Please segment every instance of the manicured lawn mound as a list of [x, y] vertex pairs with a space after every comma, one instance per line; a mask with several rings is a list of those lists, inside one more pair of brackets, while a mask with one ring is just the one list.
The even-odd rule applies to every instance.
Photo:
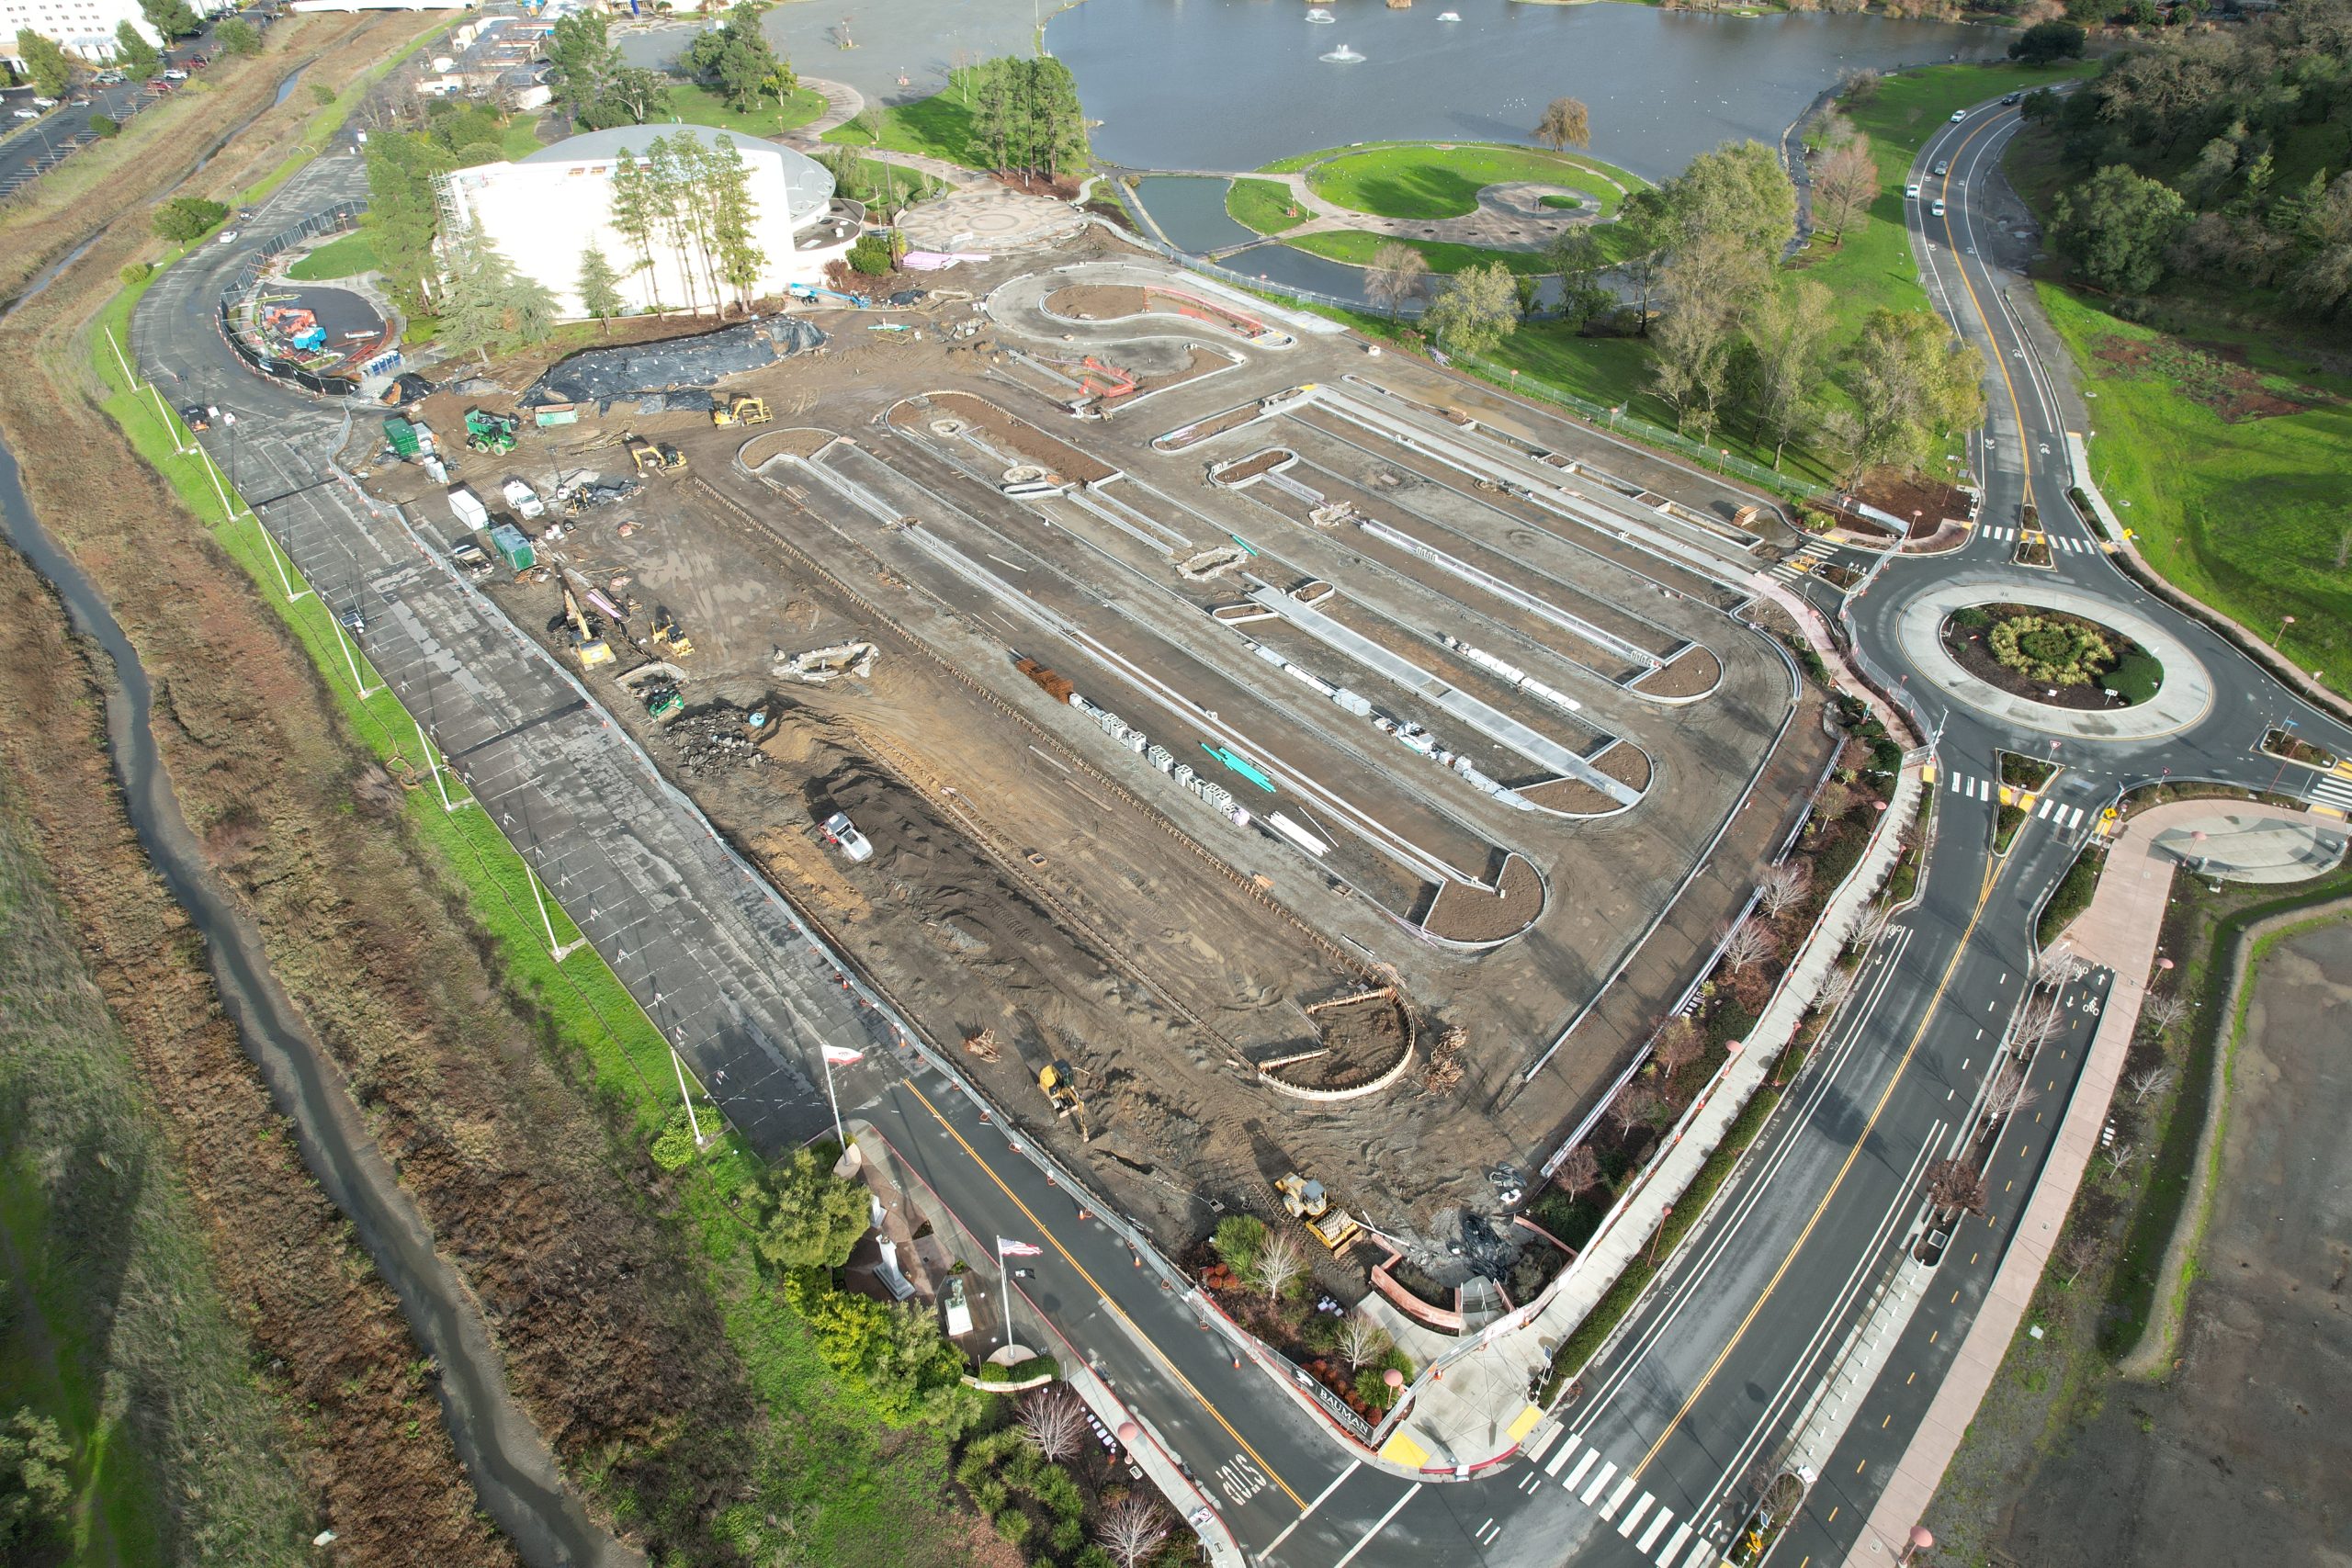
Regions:
[[1261, 234], [1278, 234], [1306, 220], [1307, 214], [1295, 204], [1289, 186], [1282, 182], [1244, 178], [1233, 181], [1228, 187], [1226, 204], [1227, 214], [1241, 225]]
[[1383, 244], [1400, 243], [1422, 254], [1433, 273], [1448, 274], [1498, 261], [1516, 274], [1539, 275], [1544, 267], [1541, 253], [1529, 251], [1501, 251], [1458, 243], [1406, 239], [1352, 230], [1336, 230], [1298, 236], [1283, 242], [1305, 252], [1358, 266], [1368, 266]]
[[[2133, 372], [2119, 359], [2115, 344], [2165, 341], [2159, 333], [2116, 319], [2064, 289], [2044, 285], [2041, 301], [2075, 359], [2086, 391], [2096, 393], [2094, 438], [2089, 442], [2091, 475], [2133, 532], [2135, 545], [2150, 566], [2176, 587], [2267, 637], [2290, 615], [2280, 650], [2340, 693], [2352, 693], [2352, 576], [2334, 566], [2352, 510], [2352, 402], [2336, 400], [2276, 417], [2231, 420], [2179, 386]], [[2352, 382], [2313, 376], [2341, 400]]]
[[365, 231], [347, 233], [309, 253], [288, 268], [288, 277], [297, 281], [322, 281], [357, 276], [375, 270], [378, 265], [370, 236]]
[[970, 106], [966, 103], [967, 73], [956, 73], [947, 90], [913, 102], [885, 107], [879, 141], [868, 138], [854, 124], [843, 124], [823, 133], [821, 141], [854, 147], [879, 146], [883, 149], [937, 157], [967, 168], [986, 169], [994, 166], [994, 152], [980, 135]]
[[719, 128], [754, 136], [770, 137], [807, 125], [823, 114], [828, 101], [822, 94], [805, 87], [797, 88], [780, 107], [769, 106], [747, 114], [731, 108], [712, 90], [694, 84], [673, 84], [671, 88], [669, 116], [688, 124]]
[[1626, 191], [1642, 187], [1637, 177], [1590, 159], [1508, 145], [1400, 143], [1345, 152], [1311, 164], [1306, 174], [1311, 188], [1325, 199], [1354, 210], [1396, 219], [1432, 220], [1466, 216], [1476, 209], [1477, 191], [1490, 185], [1522, 182], [1558, 185], [1589, 198], [1606, 216]]

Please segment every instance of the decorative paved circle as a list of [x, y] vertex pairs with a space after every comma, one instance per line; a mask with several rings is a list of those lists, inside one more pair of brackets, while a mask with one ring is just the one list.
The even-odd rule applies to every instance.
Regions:
[[[2210, 673], [2182, 642], [2156, 624], [2120, 604], [2075, 590], [2018, 582], [2014, 577], [1973, 574], [1932, 586], [1903, 605], [1897, 633], [1915, 668], [1942, 691], [1967, 706], [2020, 728], [2086, 740], [2145, 740], [2174, 734], [2200, 720], [2211, 706], [2213, 691]], [[2153, 698], [2127, 708], [2091, 711], [2069, 709], [2012, 694], [1966, 671], [1943, 647], [1940, 632], [1944, 621], [1956, 610], [1991, 601], [2063, 612], [2104, 625], [2136, 642], [2163, 666], [2164, 675]]]
[[1084, 216], [1066, 202], [997, 187], [962, 190], [912, 207], [905, 213], [901, 225], [910, 248], [941, 252], [986, 251], [992, 254], [1040, 248], [1069, 234], [1084, 224]]

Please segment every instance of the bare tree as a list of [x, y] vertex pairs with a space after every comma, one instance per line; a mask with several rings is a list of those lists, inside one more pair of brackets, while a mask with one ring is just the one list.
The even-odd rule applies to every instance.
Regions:
[[1601, 1174], [1597, 1156], [1588, 1145], [1578, 1144], [1567, 1153], [1554, 1178], [1555, 1182], [1573, 1201], [1599, 1184]]
[[1887, 932], [1894, 917], [1891, 907], [1882, 904], [1875, 904], [1866, 908], [1857, 920], [1849, 935], [1849, 944], [1854, 950], [1866, 953]]
[[1833, 780], [1820, 790], [1815, 801], [1815, 818], [1816, 822], [1825, 824], [1841, 818], [1852, 809], [1856, 800], [1856, 792], [1847, 784]]
[[1385, 1355], [1393, 1343], [1388, 1334], [1377, 1325], [1362, 1316], [1351, 1316], [1340, 1325], [1335, 1346], [1337, 1352], [1351, 1369], [1359, 1369]]
[[1750, 919], [1743, 921], [1727, 932], [1722, 952], [1724, 961], [1736, 975], [1770, 958], [1777, 950], [1777, 941], [1769, 928], [1760, 922]]
[[1630, 1136], [1636, 1128], [1646, 1123], [1660, 1102], [1655, 1091], [1638, 1084], [1630, 1084], [1617, 1094], [1611, 1103], [1607, 1114], [1617, 1126], [1622, 1136]]
[[2111, 1176], [2120, 1178], [2136, 1158], [2137, 1150], [2132, 1145], [2118, 1142], [2102, 1152]]
[[1831, 968], [1815, 999], [1815, 1007], [1826, 1017], [1833, 1016], [1844, 1007], [1859, 987], [1860, 969]]
[[1106, 1510], [1095, 1527], [1095, 1540], [1124, 1568], [1134, 1568], [1153, 1555], [1169, 1534], [1168, 1517], [1157, 1499], [1141, 1490], [1134, 1491]]
[[2078, 982], [2089, 972], [2090, 964], [2068, 944], [2063, 942], [2043, 953], [2037, 965], [2037, 976], [2043, 983], [2060, 987]]
[[1669, 1078], [1697, 1058], [1702, 1044], [1702, 1038], [1697, 1026], [1688, 1016], [1678, 1016], [1669, 1020], [1658, 1032], [1652, 1043], [1652, 1056]]
[[1866, 222], [1868, 209], [1879, 195], [1879, 171], [1866, 135], [1854, 134], [1828, 152], [1821, 161], [1812, 181], [1812, 209], [1816, 220], [1831, 230], [1833, 248], [1840, 248], [1845, 232]]
[[1988, 1192], [1983, 1176], [1964, 1159], [1948, 1157], [1935, 1161], [1928, 1167], [1926, 1173], [1928, 1193], [1939, 1208], [1984, 1214], [1988, 1203]]
[[1063, 1384], [1050, 1384], [1031, 1392], [1021, 1403], [1016, 1423], [1027, 1441], [1049, 1462], [1057, 1462], [1077, 1453], [1087, 1437], [1088, 1425], [1082, 1402]]
[[2158, 1065], [2131, 1075], [2127, 1080], [2136, 1106], [2148, 1099], [2162, 1094], [2171, 1087], [2175, 1077], [2174, 1069], [2168, 1066]]
[[1984, 1112], [1989, 1121], [2002, 1121], [2029, 1108], [2040, 1099], [2040, 1092], [2032, 1088], [2018, 1063], [2010, 1061], [2003, 1064], [1995, 1076], [1986, 1096]]
[[2027, 1003], [2018, 1015], [2013, 1030], [2012, 1042], [2019, 1055], [2026, 1056], [2054, 1041], [2066, 1031], [2067, 1022], [2063, 1010], [2054, 997], [2038, 997]]
[[2097, 1236], [2079, 1230], [2069, 1234], [2058, 1249], [2058, 1261], [2064, 1273], [2065, 1283], [2071, 1288], [2082, 1274], [2098, 1260], [2102, 1250], [2101, 1243]]
[[1275, 1231], [1269, 1235], [1250, 1270], [1251, 1277], [1271, 1302], [1277, 1300], [1306, 1271], [1306, 1260], [1301, 1245], [1295, 1235], [1287, 1231]]
[[1758, 882], [1759, 905], [1768, 916], [1777, 917], [1802, 899], [1809, 882], [1809, 870], [1804, 862], [1784, 861], [1767, 870]]
[[1533, 132], [1534, 141], [1556, 152], [1571, 146], [1589, 147], [1590, 141], [1589, 118], [1587, 106], [1578, 98], [1565, 96], [1550, 101]]
[[2168, 1037], [2188, 1020], [2191, 1009], [2187, 1000], [2177, 993], [2149, 993], [2142, 1001], [2138, 1021], [2143, 1032], [2160, 1041]]
[[1418, 249], [1392, 241], [1378, 247], [1366, 272], [1364, 287], [1367, 299], [1385, 310], [1393, 321], [1404, 303], [1420, 294], [1430, 272], [1427, 260]]

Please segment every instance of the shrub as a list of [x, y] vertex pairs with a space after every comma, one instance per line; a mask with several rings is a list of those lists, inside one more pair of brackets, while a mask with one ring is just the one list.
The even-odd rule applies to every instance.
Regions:
[[1266, 1241], [1266, 1226], [1252, 1214], [1231, 1215], [1219, 1222], [1212, 1243], [1219, 1257], [1238, 1273], [1246, 1274], [1250, 1271]]
[[1385, 1411], [1392, 1405], [1397, 1393], [1387, 1386], [1385, 1377], [1385, 1368], [1368, 1367], [1358, 1372], [1353, 1384], [1357, 1397], [1377, 1410]]
[[110, 139], [119, 134], [121, 127], [118, 120], [104, 115], [92, 115], [87, 124], [91, 131], [101, 140]]
[[2115, 662], [2115, 653], [2101, 633], [2083, 623], [2034, 615], [2019, 615], [1996, 623], [1987, 640], [1996, 661], [2034, 681], [2054, 686], [2086, 685]]
[[866, 276], [884, 276], [893, 271], [892, 258], [888, 243], [879, 235], [868, 234], [862, 237], [854, 243], [847, 255], [848, 264], [854, 271]]
[[119, 271], [119, 278], [125, 286], [135, 286], [144, 282], [153, 272], [153, 264], [145, 262], [131, 262], [124, 265]]
[[664, 1171], [676, 1171], [693, 1161], [698, 1152], [688, 1116], [682, 1108], [673, 1114], [669, 1122], [651, 1145], [650, 1156], [656, 1165]]

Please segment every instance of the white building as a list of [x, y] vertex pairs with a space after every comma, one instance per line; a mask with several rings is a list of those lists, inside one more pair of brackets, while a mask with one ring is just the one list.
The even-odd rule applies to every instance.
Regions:
[[17, 31], [28, 28], [54, 41], [67, 53], [93, 62], [112, 62], [118, 50], [118, 24], [128, 20], [141, 36], [160, 51], [165, 41], [143, 16], [136, 0], [0, 0], [0, 40], [12, 62], [21, 71], [23, 63], [14, 53]]
[[442, 176], [440, 189], [443, 235], [475, 232], [516, 267], [554, 292], [564, 314], [582, 314], [576, 291], [583, 255], [594, 245], [622, 276], [620, 290], [634, 309], [708, 303], [707, 283], [690, 277], [672, 248], [657, 242], [650, 268], [632, 271], [642, 259], [612, 224], [613, 171], [623, 152], [641, 160], [656, 137], [724, 138], [734, 144], [748, 168], [753, 242], [765, 254], [757, 293], [780, 295], [790, 282], [818, 282], [827, 263], [844, 254], [856, 235], [856, 224], [829, 220], [834, 187], [831, 173], [805, 154], [749, 135], [702, 127], [654, 124], [580, 134], [514, 162], [467, 168]]

